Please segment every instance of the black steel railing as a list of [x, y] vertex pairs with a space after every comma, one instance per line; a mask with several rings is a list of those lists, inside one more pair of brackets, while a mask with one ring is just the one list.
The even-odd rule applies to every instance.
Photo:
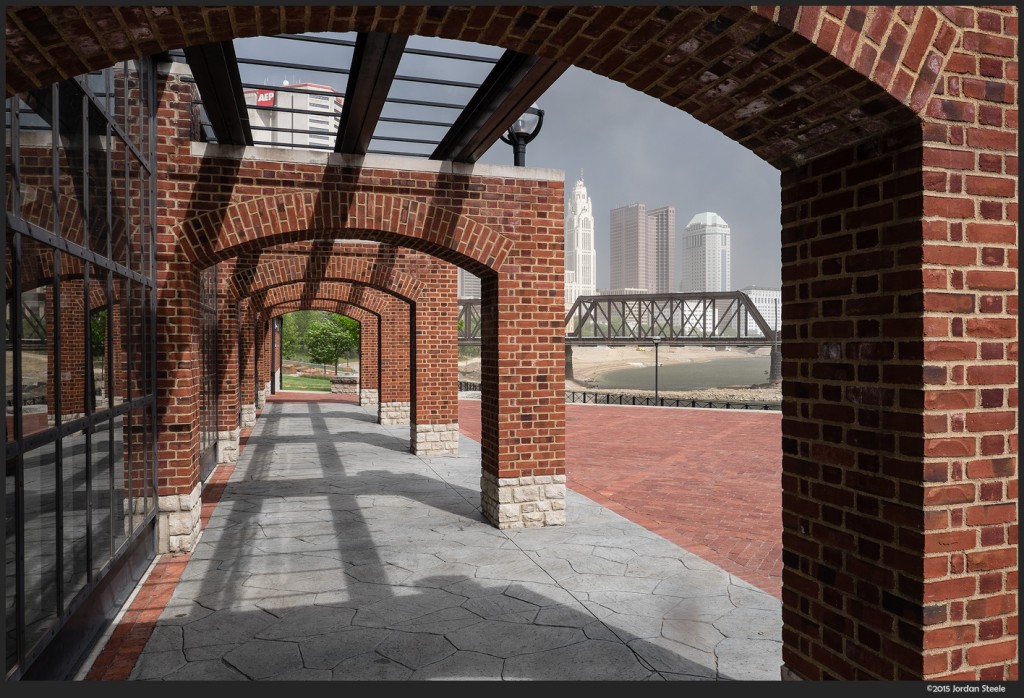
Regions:
[[[782, 408], [779, 402], [755, 402], [731, 400], [704, 400], [688, 398], [681, 398], [636, 394], [566, 390], [565, 394], [567, 403], [590, 404], [701, 408], [735, 409], [746, 410], [778, 411]], [[480, 391], [480, 384], [468, 381], [458, 381], [458, 391]]]

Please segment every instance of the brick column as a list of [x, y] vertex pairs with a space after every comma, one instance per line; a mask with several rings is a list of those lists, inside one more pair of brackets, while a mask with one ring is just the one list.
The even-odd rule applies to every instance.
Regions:
[[384, 305], [384, 311], [381, 317], [380, 370], [380, 400], [378, 408], [379, 423], [387, 425], [410, 425], [411, 396], [410, 391], [411, 366], [410, 357], [410, 308], [408, 304], [392, 297], [386, 297]]
[[239, 421], [240, 392], [238, 383], [239, 367], [238, 301], [224, 296], [224, 282], [222, 282], [218, 328], [218, 377], [219, 385], [218, 422], [218, 453], [222, 463], [236, 463], [239, 453], [240, 426]]
[[565, 524], [565, 385], [563, 183], [559, 181], [517, 182], [517, 198], [523, 219], [509, 222], [522, 234], [499, 273], [481, 273], [481, 383], [482, 457], [481, 498], [484, 515], [501, 529]]
[[237, 342], [239, 354], [239, 425], [242, 429], [255, 427], [256, 415], [255, 362], [256, 364], [253, 304], [249, 301], [244, 299], [241, 303], [241, 311], [238, 323], [238, 338]]
[[377, 406], [380, 400], [379, 391], [381, 376], [379, 357], [380, 327], [380, 319], [367, 313], [367, 319], [362, 322], [360, 326], [359, 373], [360, 377], [359, 398], [361, 406]]
[[182, 552], [191, 550], [198, 536], [201, 510], [199, 454], [200, 355], [199, 273], [166, 239], [170, 233], [163, 228], [158, 233], [157, 367], [157, 448], [159, 513], [158, 544], [160, 552]]
[[413, 369], [412, 419], [410, 423], [410, 437], [412, 452], [421, 455], [440, 455], [457, 453], [459, 432], [458, 423], [458, 338], [457, 267], [434, 259], [425, 259], [422, 277], [426, 282], [424, 293], [415, 305], [415, 325], [413, 351], [411, 358]]
[[254, 326], [257, 356], [255, 364], [257, 375], [256, 385], [257, 389], [256, 404], [258, 410], [263, 409], [270, 391], [270, 355], [271, 347], [270, 324], [265, 312], [260, 314]]

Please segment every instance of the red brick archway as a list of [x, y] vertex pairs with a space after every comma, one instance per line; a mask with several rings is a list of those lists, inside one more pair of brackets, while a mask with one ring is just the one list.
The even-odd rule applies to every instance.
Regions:
[[[168, 47], [260, 34], [355, 30], [415, 33], [491, 44], [569, 62], [678, 107], [734, 139], [782, 171], [784, 546], [784, 660], [803, 678], [1017, 679], [1017, 327], [1017, 11], [1011, 7], [450, 7], [89, 8], [92, 24], [82, 25], [74, 8], [8, 9], [8, 94]], [[34, 41], [25, 27], [53, 27]], [[513, 314], [527, 310], [512, 303], [500, 310]], [[485, 444], [499, 438], [484, 430]]]

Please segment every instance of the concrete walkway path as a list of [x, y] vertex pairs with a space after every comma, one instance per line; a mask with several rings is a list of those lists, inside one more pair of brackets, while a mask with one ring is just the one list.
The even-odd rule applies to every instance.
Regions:
[[779, 680], [781, 663], [781, 608], [776, 597], [574, 491], [567, 492], [567, 524], [555, 528], [497, 530], [480, 513], [480, 451], [477, 442], [462, 436], [459, 456], [424, 458], [408, 453], [408, 428], [377, 425], [374, 412], [346, 402], [271, 402], [266, 405], [203, 531], [130, 674], [130, 680], [618, 680]]

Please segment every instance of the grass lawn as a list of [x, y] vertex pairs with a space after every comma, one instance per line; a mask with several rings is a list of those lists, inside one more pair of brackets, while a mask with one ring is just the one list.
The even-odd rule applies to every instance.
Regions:
[[282, 390], [310, 391], [316, 391], [331, 392], [331, 387], [330, 378], [326, 376], [299, 376], [284, 374], [282, 376]]

